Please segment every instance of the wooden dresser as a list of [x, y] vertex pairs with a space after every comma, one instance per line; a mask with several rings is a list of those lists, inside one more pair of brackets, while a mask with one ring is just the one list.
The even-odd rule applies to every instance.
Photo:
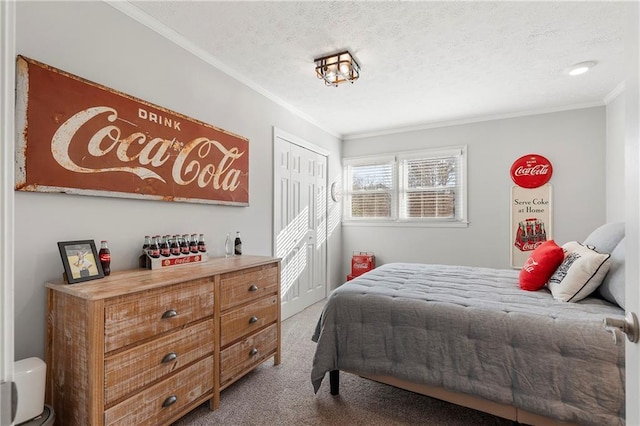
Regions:
[[243, 255], [229, 258], [215, 258], [205, 263], [173, 267], [166, 270], [138, 270], [115, 272], [103, 279], [76, 284], [46, 283], [48, 310], [46, 361], [48, 365], [46, 399], [56, 412], [56, 425], [96, 425], [169, 424], [204, 402], [209, 401], [212, 410], [219, 406], [219, 392], [272, 356], [276, 366], [281, 360], [280, 301], [280, 260], [269, 257]]

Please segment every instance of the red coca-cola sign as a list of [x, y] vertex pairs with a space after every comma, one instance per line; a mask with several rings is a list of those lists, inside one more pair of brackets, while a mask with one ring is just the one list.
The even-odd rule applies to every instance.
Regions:
[[249, 140], [222, 129], [21, 56], [17, 60], [16, 116], [18, 136], [16, 143], [16, 191], [61, 192], [74, 194], [248, 206], [249, 184]]
[[533, 154], [528, 154], [517, 159], [511, 167], [510, 173], [512, 179], [518, 186], [526, 188], [537, 188], [547, 183], [551, 178], [553, 169], [550, 161], [541, 155]]

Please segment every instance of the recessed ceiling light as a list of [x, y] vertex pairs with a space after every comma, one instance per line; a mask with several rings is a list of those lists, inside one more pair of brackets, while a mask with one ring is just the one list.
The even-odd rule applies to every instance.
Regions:
[[594, 61], [587, 61], [578, 63], [571, 66], [564, 71], [571, 76], [575, 76], [583, 74], [587, 72], [598, 63]]

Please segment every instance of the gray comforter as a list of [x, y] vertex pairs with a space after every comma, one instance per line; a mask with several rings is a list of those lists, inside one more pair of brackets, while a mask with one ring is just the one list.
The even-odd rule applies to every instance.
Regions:
[[381, 374], [473, 395], [564, 421], [598, 425], [623, 425], [625, 416], [624, 339], [619, 337], [617, 347], [602, 326], [604, 316], [624, 317], [623, 309], [596, 298], [590, 298], [578, 303], [556, 302], [545, 288], [534, 293], [519, 289], [517, 270], [437, 265], [396, 263], [384, 265], [343, 285], [332, 293], [318, 322], [313, 339], [317, 344], [311, 376], [316, 393], [327, 371], [342, 370], [364, 374]]

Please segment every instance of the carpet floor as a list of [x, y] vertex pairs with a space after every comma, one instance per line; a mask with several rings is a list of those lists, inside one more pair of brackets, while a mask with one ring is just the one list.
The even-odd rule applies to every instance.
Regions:
[[280, 425], [284, 426], [303, 425], [462, 425], [484, 426], [489, 425], [502, 426], [513, 425], [511, 421], [400, 389], [344, 373], [340, 377], [340, 396], [330, 396], [328, 375], [324, 380], [318, 394], [314, 394], [310, 378], [310, 374], [315, 345], [310, 339], [325, 302], [321, 301], [282, 322], [282, 363], [274, 367], [272, 360], [264, 363], [222, 392], [218, 411], [210, 411], [207, 403], [198, 407], [177, 422], [175, 426], [222, 425], [234, 426], [239, 425]]

